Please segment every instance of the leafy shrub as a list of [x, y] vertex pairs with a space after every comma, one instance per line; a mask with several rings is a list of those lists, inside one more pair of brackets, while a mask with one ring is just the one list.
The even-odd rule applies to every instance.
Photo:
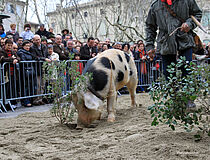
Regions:
[[[51, 97], [55, 98], [54, 99], [53, 107], [51, 110], [52, 115], [58, 120], [60, 124], [65, 124], [72, 121], [73, 119], [74, 114], [76, 110], [73, 107], [72, 96], [70, 95], [75, 94], [79, 91], [87, 89], [84, 87], [87, 82], [91, 77], [91, 75], [89, 74], [80, 75], [79, 71], [78, 70], [78, 61], [71, 61], [70, 63], [66, 61], [55, 61], [50, 63], [48, 62], [44, 62], [43, 69], [45, 71], [44, 76], [44, 80], [49, 83], [48, 84], [47, 88], [50, 93], [52, 93]], [[70, 92], [66, 93], [66, 89], [67, 85], [66, 81], [68, 80], [67, 77], [70, 77], [71, 84], [70, 88]]]
[[[169, 76], [167, 81], [163, 76], [158, 79], [159, 80], [151, 85], [149, 95], [150, 93], [151, 98], [154, 102], [154, 104], [148, 108], [153, 119], [151, 126], [157, 126], [160, 122], [166, 124], [174, 131], [177, 125], [185, 126], [184, 127], [188, 132], [192, 130], [195, 126], [200, 129], [203, 133], [208, 133], [209, 136], [210, 134], [209, 117], [210, 113], [209, 106], [209, 80], [210, 76], [209, 72], [210, 68], [208, 65], [202, 66], [197, 65], [191, 61], [190, 63], [186, 62], [184, 58], [180, 58], [176, 64], [172, 63], [168, 68]], [[190, 101], [192, 102], [196, 100], [199, 103], [194, 110], [187, 107], [187, 103]], [[184, 67], [188, 73], [188, 75], [183, 77], [182, 74], [181, 67]], [[195, 136], [197, 139], [201, 138], [199, 134]]]

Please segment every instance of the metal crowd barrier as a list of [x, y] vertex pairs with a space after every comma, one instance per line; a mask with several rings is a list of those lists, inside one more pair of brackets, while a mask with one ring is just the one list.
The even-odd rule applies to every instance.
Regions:
[[[14, 110], [12, 106], [13, 101], [22, 100], [28, 98], [32, 98], [44, 96], [52, 94], [53, 93], [48, 93], [44, 83], [46, 83], [46, 81], [44, 82], [42, 78], [43, 77], [42, 66], [43, 62], [31, 61], [23, 61], [21, 62], [16, 64], [8, 63], [4, 63], [2, 66], [2, 78], [1, 89], [3, 94], [2, 95], [2, 101], [3, 101], [5, 105], [9, 105], [9, 106], [13, 112]], [[4, 109], [6, 113], [6, 111], [8, 110]]]
[[[46, 84], [49, 84], [49, 81], [43, 81], [43, 75], [42, 66], [43, 62], [31, 61], [23, 61], [17, 64], [8, 63], [4, 63], [1, 67], [1, 72], [0, 76], [1, 88], [0, 105], [1, 103], [2, 109], [0, 106], [0, 112], [7, 111], [5, 105], [9, 105], [12, 111], [14, 111], [12, 106], [12, 102], [22, 100], [28, 98], [33, 98], [45, 96], [53, 94], [48, 91]], [[135, 63], [137, 68], [138, 74], [138, 86], [144, 87], [149, 86], [159, 77], [161, 76], [162, 68], [162, 64], [161, 60], [157, 60], [153, 62], [144, 61], [136, 60]], [[62, 73], [61, 76], [64, 76], [64, 82], [65, 84], [63, 90], [63, 95], [67, 94], [71, 88], [71, 83], [70, 76], [67, 71], [67, 74]], [[71, 67], [71, 60], [66, 61], [68, 67]], [[82, 60], [77, 62], [83, 63], [84, 68], [87, 61]], [[206, 64], [208, 64], [208, 58]], [[75, 61], [77, 60], [72, 60]]]
[[161, 60], [151, 61], [152, 62], [147, 61], [135, 60], [135, 62], [137, 69], [138, 78], [138, 82], [137, 86], [150, 86], [152, 83], [153, 82], [161, 76], [162, 68], [162, 62]]
[[0, 86], [1, 84], [0, 88], [1, 92], [0, 90], [0, 106], [1, 104], [0, 109], [0, 113], [2, 113], [3, 112], [1, 108], [1, 105], [3, 109], [6, 113], [7, 111], [3, 103], [3, 84], [2, 71], [2, 66], [0, 63], [0, 71], [1, 69], [0, 78]]

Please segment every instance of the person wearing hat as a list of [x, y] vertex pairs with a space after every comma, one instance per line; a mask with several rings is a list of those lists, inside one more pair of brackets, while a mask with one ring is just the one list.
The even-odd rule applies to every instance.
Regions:
[[[32, 95], [37, 92], [36, 91], [34, 86], [36, 86], [36, 79], [31, 77], [35, 77], [35, 69], [31, 62], [27, 62], [29, 63], [24, 63], [23, 67], [21, 67], [22, 71], [20, 72], [21, 76], [21, 89], [22, 93], [20, 94], [23, 96], [27, 96]], [[22, 44], [22, 48], [18, 50], [17, 54], [20, 56], [21, 61], [30, 61], [37, 60], [37, 57], [33, 55], [30, 51], [31, 42], [27, 40], [24, 40]], [[27, 98], [21, 101], [25, 107], [30, 107], [32, 106], [32, 102], [31, 98]]]
[[40, 24], [40, 28], [38, 30], [35, 34], [39, 35], [42, 39], [43, 36], [48, 38], [49, 34], [49, 32], [45, 29], [44, 24]]
[[117, 49], [122, 50], [122, 44], [120, 42], [116, 42], [113, 46], [114, 49]]
[[44, 35], [41, 39], [41, 44], [45, 45], [46, 47], [47, 45], [47, 39]]
[[67, 29], [63, 29], [65, 30], [62, 30], [61, 34], [62, 32], [62, 41], [64, 41], [66, 35], [69, 34], [69, 30]]
[[21, 34], [20, 36], [23, 37], [23, 40], [32, 40], [34, 36], [34, 35], [31, 30], [31, 25], [29, 24], [25, 24], [24, 26], [24, 30]]
[[50, 40], [54, 43], [55, 41], [55, 35], [54, 34], [50, 34], [48, 38]]
[[54, 43], [52, 40], [48, 39], [47, 42], [47, 47], [49, 45], [53, 45]]

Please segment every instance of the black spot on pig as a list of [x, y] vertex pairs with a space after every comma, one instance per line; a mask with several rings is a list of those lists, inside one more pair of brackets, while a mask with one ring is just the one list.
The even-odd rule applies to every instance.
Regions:
[[92, 73], [92, 79], [90, 83], [90, 84], [95, 91], [100, 91], [104, 89], [108, 81], [108, 77], [107, 73], [102, 70], [98, 70], [94, 67], [92, 67], [87, 71], [90, 73]]
[[[106, 57], [102, 57], [100, 61], [101, 61], [102, 65], [106, 68], [111, 69], [111, 66], [113, 70], [115, 70], [115, 66], [113, 62]], [[110, 60], [112, 65], [112, 67], [110, 64]]]
[[118, 55], [119, 61], [122, 62], [123, 62], [123, 60], [121, 56], [122, 55]]
[[124, 78], [124, 73], [121, 71], [118, 72], [117, 81], [119, 82], [123, 80]]
[[133, 72], [131, 70], [130, 72], [130, 76], [132, 76]]
[[130, 60], [130, 56], [126, 53], [124, 51], [125, 57], [128, 63]]
[[127, 71], [127, 66], [125, 64], [125, 71]]

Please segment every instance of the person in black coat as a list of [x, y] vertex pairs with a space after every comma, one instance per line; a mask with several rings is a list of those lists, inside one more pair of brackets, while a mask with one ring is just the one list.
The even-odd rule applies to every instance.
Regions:
[[34, 35], [33, 42], [32, 46], [30, 47], [30, 51], [33, 55], [37, 57], [37, 60], [42, 61], [46, 61], [51, 62], [49, 58], [48, 60], [48, 50], [46, 46], [42, 44], [41, 43], [41, 39], [39, 35]]
[[57, 35], [55, 39], [55, 42], [53, 46], [53, 51], [59, 55], [59, 60], [69, 60], [69, 52], [65, 49], [63, 44], [62, 43], [62, 37], [59, 35]]
[[50, 33], [44, 28], [44, 24], [40, 24], [40, 28], [39, 29], [35, 34], [39, 35], [42, 39], [43, 36], [49, 38]]
[[[20, 67], [21, 71], [21, 94], [24, 98], [26, 96], [30, 96], [36, 93], [36, 89], [35, 70], [34, 63], [30, 62], [26, 63], [22, 63]], [[20, 56], [21, 61], [32, 61], [37, 60], [37, 57], [32, 54], [29, 50], [30, 50], [30, 42], [28, 41], [24, 41], [22, 45], [22, 48], [18, 50], [17, 54]], [[32, 101], [31, 98], [27, 98], [22, 100], [24, 106], [29, 107], [33, 106], [32, 105]]]
[[94, 48], [94, 44], [95, 42], [93, 37], [89, 37], [87, 43], [86, 45], [85, 43], [85, 45], [81, 47], [80, 52], [82, 61], [83, 60], [89, 60], [91, 58], [95, 57], [97, 55], [97, 51], [95, 47]]
[[[41, 39], [39, 35], [35, 35], [33, 39], [33, 43], [31, 47], [30, 46], [30, 51], [35, 58], [39, 61], [44, 61], [51, 62], [51, 61], [48, 57], [48, 50], [46, 46], [42, 44], [41, 43]], [[44, 90], [43, 92], [44, 84], [42, 80], [42, 63], [44, 62], [38, 62], [37, 66], [36, 70], [37, 68], [37, 78], [36, 76], [37, 84], [37, 95], [43, 94]], [[35, 99], [33, 103], [35, 105], [41, 105], [45, 104], [42, 100], [42, 99], [43, 98], [39, 97]]]

